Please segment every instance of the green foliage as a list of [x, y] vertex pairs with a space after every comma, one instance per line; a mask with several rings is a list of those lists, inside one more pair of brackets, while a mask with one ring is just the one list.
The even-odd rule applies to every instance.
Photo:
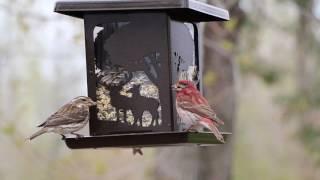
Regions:
[[213, 84], [215, 84], [217, 80], [217, 76], [215, 72], [213, 71], [207, 71], [203, 77], [204, 84], [208, 87], [211, 87], [215, 85]]
[[229, 50], [230, 51], [234, 48], [235, 44], [231, 41], [227, 40], [223, 40], [221, 43], [221, 48], [222, 46], [225, 50]]
[[287, 115], [293, 116], [305, 112], [311, 107], [310, 100], [305, 94], [301, 94], [299, 95], [285, 96], [281, 96], [276, 99], [279, 104], [282, 104], [285, 108], [286, 106]]
[[290, 0], [278, 0], [279, 4], [280, 3], [291, 1], [295, 3], [299, 8], [303, 8], [303, 9], [307, 7], [310, 3], [313, 3], [313, 0], [292, 0], [294, 1]]
[[272, 85], [278, 82], [283, 74], [283, 72], [278, 68], [274, 66], [266, 64], [267, 63], [259, 62], [259, 63], [252, 60], [248, 57], [245, 57], [245, 56], [239, 59], [240, 70], [245, 74], [250, 74], [254, 75], [258, 77], [264, 82], [269, 85]]
[[298, 115], [309, 111], [313, 109], [316, 109], [320, 107], [320, 94], [319, 87], [320, 86], [316, 85], [311, 87], [310, 88], [309, 92], [305, 92], [295, 93], [291, 95], [283, 96], [281, 96], [277, 98], [277, 102], [283, 105], [285, 108], [288, 114], [291, 114], [291, 116]]
[[305, 8], [311, 3], [312, 3], [313, 0], [294, 0], [295, 3], [301, 8]]
[[306, 125], [301, 128], [299, 135], [300, 139], [304, 142], [307, 147], [311, 149], [314, 149], [315, 146], [317, 152], [320, 148], [320, 129], [314, 127], [309, 125]]
[[320, 128], [309, 125], [306, 125], [301, 128], [298, 134], [300, 139], [304, 146], [310, 153], [313, 158], [320, 167], [320, 151], [319, 153], [320, 147]]
[[297, 93], [291, 96], [282, 97], [278, 99], [280, 103], [282, 103], [286, 109], [286, 114], [285, 112], [286, 117], [297, 117], [300, 122], [298, 123], [302, 126], [298, 127], [297, 138], [303, 145], [307, 152], [309, 152], [309, 155], [318, 166], [320, 166], [320, 128], [317, 122], [319, 117], [313, 117], [308, 115], [313, 112], [317, 112], [320, 106], [320, 92], [316, 89], [320, 88], [317, 86], [313, 86], [309, 92], [301, 93]]
[[6, 135], [9, 136], [13, 136], [16, 132], [16, 127], [15, 123], [8, 123], [2, 127], [1, 128], [1, 132]]
[[261, 76], [265, 83], [269, 84], [270, 85], [275, 83], [279, 81], [279, 76], [280, 78], [279, 72], [272, 69], [268, 69], [270, 70], [264, 71], [261, 73]]
[[226, 29], [227, 30], [231, 32], [235, 30], [238, 25], [239, 22], [237, 18], [233, 18], [231, 19], [224, 24], [224, 26]]
[[96, 161], [95, 168], [95, 173], [98, 175], [103, 175], [107, 173], [108, 169], [106, 163], [107, 162], [102, 162], [98, 161], [97, 163]]

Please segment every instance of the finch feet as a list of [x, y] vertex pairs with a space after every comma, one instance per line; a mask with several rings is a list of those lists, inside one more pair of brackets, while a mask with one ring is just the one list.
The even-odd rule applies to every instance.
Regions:
[[194, 129], [191, 129], [187, 130], [187, 132], [198, 133], [198, 131]]
[[185, 131], [189, 132], [196, 133], [199, 132], [194, 128], [196, 127], [192, 126]]

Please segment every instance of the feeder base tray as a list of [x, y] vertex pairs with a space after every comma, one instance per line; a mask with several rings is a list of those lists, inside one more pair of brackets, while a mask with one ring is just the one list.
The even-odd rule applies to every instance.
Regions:
[[[194, 145], [207, 146], [214, 145], [223, 143], [219, 142], [212, 133], [200, 132], [202, 133], [192, 132], [155, 132], [151, 133], [141, 133], [123, 134], [111, 135], [95, 136], [76, 138], [66, 138], [65, 142], [68, 147], [72, 149], [98, 148], [119, 148], [142, 147], [146, 147], [169, 146]], [[232, 133], [222, 133], [226, 141], [231, 134]]]

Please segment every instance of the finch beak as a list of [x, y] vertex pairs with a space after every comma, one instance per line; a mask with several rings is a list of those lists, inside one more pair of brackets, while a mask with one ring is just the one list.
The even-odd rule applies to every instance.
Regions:
[[97, 104], [97, 103], [93, 101], [89, 102], [92, 103], [89, 105], [93, 106], [96, 106]]
[[173, 90], [176, 90], [177, 89], [177, 85], [176, 84], [171, 86]]

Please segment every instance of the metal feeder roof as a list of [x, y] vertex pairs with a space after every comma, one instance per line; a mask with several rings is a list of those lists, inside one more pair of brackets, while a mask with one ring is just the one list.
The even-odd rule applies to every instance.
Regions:
[[83, 15], [87, 13], [108, 12], [116, 12], [139, 11], [165, 11], [173, 18], [181, 21], [190, 22], [213, 21], [222, 21], [229, 20], [229, 13], [227, 10], [203, 3], [198, 1], [192, 0], [96, 0], [88, 1], [78, 0], [74, 1], [61, 1], [57, 2], [55, 8], [55, 12], [76, 17], [83, 18]]

